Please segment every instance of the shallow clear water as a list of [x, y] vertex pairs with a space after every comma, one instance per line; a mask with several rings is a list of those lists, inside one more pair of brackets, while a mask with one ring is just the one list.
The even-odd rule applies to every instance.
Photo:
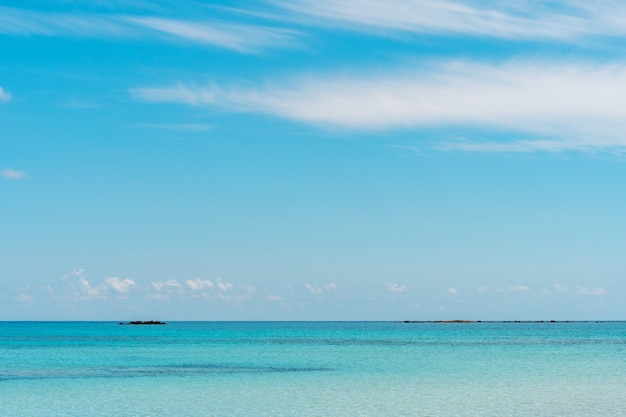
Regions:
[[164, 326], [123, 326], [106, 322], [0, 322], [0, 416], [407, 416], [626, 416], [626, 322], [586, 323], [476, 323], [302, 322], [174, 322]]

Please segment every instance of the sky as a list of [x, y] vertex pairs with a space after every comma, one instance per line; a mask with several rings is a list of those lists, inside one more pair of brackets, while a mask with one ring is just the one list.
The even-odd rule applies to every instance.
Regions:
[[626, 316], [626, 5], [621, 1], [323, 0], [194, 1], [172, 0], [2, 0], [0, 7], [0, 320], [621, 320]]

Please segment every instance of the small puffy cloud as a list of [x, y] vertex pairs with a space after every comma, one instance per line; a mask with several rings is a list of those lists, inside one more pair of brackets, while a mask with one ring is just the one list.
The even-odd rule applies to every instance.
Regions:
[[607, 293], [606, 289], [600, 288], [590, 288], [580, 287], [576, 292], [577, 294], [584, 295], [594, 295], [592, 296], [606, 295]]
[[0, 176], [6, 179], [11, 180], [17, 180], [22, 179], [27, 177], [27, 174], [22, 170], [15, 170], [9, 167], [8, 167], [0, 171]]
[[319, 287], [314, 287], [312, 284], [308, 283], [305, 284], [305, 288], [308, 290], [311, 295], [318, 295], [324, 292], [324, 291], [333, 290], [337, 289], [337, 285], [333, 282], [323, 284]]
[[225, 292], [233, 288], [232, 284], [227, 282], [223, 282], [221, 277], [218, 277], [216, 280], [216, 285], [219, 290], [223, 292]]
[[15, 298], [16, 301], [24, 303], [33, 303], [33, 299], [32, 296], [26, 293], [19, 293]]
[[12, 96], [8, 91], [4, 90], [0, 85], [0, 102], [5, 101], [10, 101], [12, 98]]
[[323, 288], [319, 287], [313, 287], [310, 283], [306, 283], [305, 286], [305, 287], [309, 292], [310, 294], [315, 295], [321, 294], [323, 292]]
[[105, 298], [101, 293], [101, 288], [96, 287], [92, 287], [88, 280], [81, 276], [79, 279], [80, 287], [80, 291], [82, 295], [88, 298]]
[[187, 279], [185, 284], [191, 289], [193, 290], [200, 291], [210, 288], [211, 288], [215, 285], [209, 280], [203, 280], [200, 278], [198, 278], [194, 280]]
[[236, 304], [240, 304], [247, 301], [251, 299], [250, 294], [242, 294], [228, 295], [224, 293], [220, 292], [213, 296], [212, 297], [207, 294], [203, 294], [204, 298], [211, 299], [211, 298], [221, 300], [230, 303]]
[[488, 287], [484, 286], [480, 286], [477, 291], [480, 293], [484, 293], [488, 291]]
[[281, 296], [269, 293], [267, 293], [266, 298], [266, 300], [271, 301], [282, 301], [283, 299], [283, 297]]
[[239, 289], [249, 294], [252, 294], [257, 293], [257, 289], [254, 286], [238, 285]]
[[384, 285], [388, 292], [407, 292], [409, 288], [405, 285], [393, 282], [385, 282]]
[[109, 277], [105, 279], [105, 283], [109, 285], [113, 290], [119, 293], [128, 293], [130, 289], [131, 289], [137, 285], [132, 279], [127, 278], [122, 280], [118, 277]]
[[544, 289], [541, 290], [541, 293], [547, 295], [551, 294], [552, 292], [549, 290], [544, 288]]
[[530, 288], [528, 286], [524, 285], [519, 285], [515, 286], [509, 287], [509, 290], [513, 292], [525, 292], [530, 290]]
[[448, 289], [448, 292], [451, 294], [455, 295], [460, 294], [460, 291], [453, 287], [452, 287]]
[[175, 279], [171, 279], [163, 282], [151, 282], [151, 284], [157, 291], [178, 289], [182, 288], [181, 284], [176, 280]]
[[84, 269], [83, 268], [79, 268], [74, 270], [70, 273], [71, 275], [72, 276], [79, 276], [83, 274], [84, 273]]
[[564, 286], [558, 283], [554, 283], [556, 284], [553, 284], [553, 288], [557, 291], [562, 292], [566, 292], [568, 290], [567, 287]]

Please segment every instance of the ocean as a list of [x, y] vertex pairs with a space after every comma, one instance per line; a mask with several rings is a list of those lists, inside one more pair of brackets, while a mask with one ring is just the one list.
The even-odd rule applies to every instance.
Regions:
[[286, 322], [171, 322], [166, 325], [144, 326], [119, 325], [115, 322], [0, 322], [0, 417], [47, 416], [144, 416], [235, 416], [239, 417], [282, 416], [442, 416], [626, 416], [626, 322], [518, 323]]

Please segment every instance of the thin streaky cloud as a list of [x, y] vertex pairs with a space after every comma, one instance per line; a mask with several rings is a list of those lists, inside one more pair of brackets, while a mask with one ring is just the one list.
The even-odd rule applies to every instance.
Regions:
[[211, 88], [186, 85], [182, 83], [178, 83], [171, 87], [159, 88], [161, 87], [151, 88], [133, 88], [129, 90], [132, 97], [141, 101], [154, 102], [163, 102], [178, 103], [190, 105], [204, 105], [216, 102], [216, 91], [211, 86]]
[[209, 20], [202, 21], [179, 20], [160, 17], [134, 16], [110, 14], [85, 14], [49, 13], [5, 7], [0, 7], [0, 34], [18, 36], [38, 36], [88, 37], [102, 39], [154, 39], [158, 40], [183, 41], [220, 47], [243, 52], [253, 52], [261, 48], [294, 45], [299, 34], [296, 31], [271, 27]]
[[432, 146], [439, 150], [498, 152], [625, 151], [626, 145], [626, 96], [621, 93], [626, 87], [626, 64], [602, 65], [589, 65], [565, 62], [522, 61], [518, 60], [489, 65], [464, 61], [453, 61], [412, 70], [391, 70], [382, 73], [348, 76], [321, 76], [304, 78], [290, 82], [268, 83], [256, 88], [232, 86], [202, 86], [179, 83], [172, 86], [130, 89], [130, 93], [135, 99], [152, 102], [178, 103], [199, 106], [216, 106], [228, 111], [262, 113], [323, 127], [337, 127], [355, 131], [430, 128], [460, 129], [465, 126], [518, 132], [531, 139], [504, 142], [454, 141], [440, 141]]
[[290, 30], [240, 24], [210, 22], [206, 23], [174, 20], [170, 19], [149, 17], [129, 17], [125, 19], [134, 24], [148, 28], [161, 33], [195, 42], [217, 45], [243, 52], [250, 52], [255, 49], [268, 46], [278, 46], [293, 43], [296, 33]]
[[129, 25], [124, 25], [113, 16], [103, 15], [86, 15], [63, 13], [47, 13], [29, 10], [6, 7], [0, 7], [0, 34], [19, 36], [30, 36], [34, 35], [49, 36], [73, 36], [102, 38], [107, 37], [132, 37], [137, 35], [136, 31]]
[[508, 39], [564, 40], [569, 41], [590, 36], [616, 36], [625, 34], [626, 3], [609, 0], [590, 3], [576, 0], [545, 2], [538, 1], [497, 2], [422, 0], [345, 0], [341, 1], [327, 0], [275, 0], [274, 4], [291, 13], [302, 23], [311, 21], [336, 27], [369, 31], [378, 34], [385, 34], [389, 32], [405, 32], [419, 34], [459, 34]]
[[193, 132], [205, 132], [210, 130], [214, 128], [214, 126], [210, 124], [196, 123], [141, 123], [137, 124], [133, 124], [132, 127], [139, 128], [147, 129], [164, 130], [172, 131]]

